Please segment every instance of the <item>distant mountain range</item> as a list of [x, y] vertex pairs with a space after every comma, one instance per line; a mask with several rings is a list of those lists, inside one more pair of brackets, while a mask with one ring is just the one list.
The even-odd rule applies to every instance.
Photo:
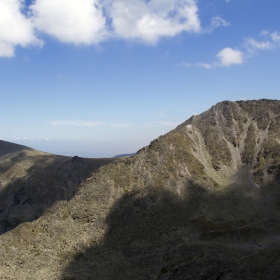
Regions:
[[138, 280], [151, 279], [279, 279], [280, 272], [280, 100], [258, 100], [233, 102], [225, 101], [217, 104], [202, 114], [194, 116], [165, 135], [158, 138], [132, 156], [116, 159], [93, 159], [71, 158], [52, 155], [2, 141], [0, 143], [0, 216], [1, 223], [0, 250], [0, 279], [134, 279]]

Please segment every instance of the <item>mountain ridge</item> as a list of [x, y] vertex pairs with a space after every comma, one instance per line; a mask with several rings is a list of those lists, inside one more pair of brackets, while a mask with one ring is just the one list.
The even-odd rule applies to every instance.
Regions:
[[31, 223], [22, 224], [0, 237], [0, 246], [2, 254], [0, 277], [9, 275], [10, 279], [29, 279], [31, 271], [33, 279], [115, 279], [116, 275], [123, 279], [196, 279], [249, 279], [274, 279], [280, 272], [279, 268], [280, 260], [279, 245], [280, 229], [279, 225], [280, 213], [280, 143], [279, 139], [280, 109], [280, 101], [260, 100], [259, 101], [221, 102], [200, 115], [194, 116], [167, 134], [158, 138], [137, 152], [135, 156], [101, 167], [90, 175], [79, 187], [71, 200], [57, 202], [47, 209], [43, 215]]
[[74, 194], [80, 183], [87, 178], [90, 174], [101, 166], [115, 160], [113, 159], [85, 159], [77, 157], [69, 157], [51, 154], [43, 152], [24, 146], [4, 141], [0, 141], [0, 234], [10, 230], [24, 222], [29, 222], [39, 217], [54, 202], [58, 200], [69, 200]]

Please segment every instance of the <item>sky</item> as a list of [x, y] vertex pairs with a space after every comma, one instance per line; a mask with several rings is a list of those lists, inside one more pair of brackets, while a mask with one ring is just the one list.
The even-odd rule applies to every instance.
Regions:
[[87, 157], [109, 157], [120, 154], [135, 152], [194, 115], [202, 113], [218, 102], [225, 100], [280, 99], [280, 35], [280, 0], [82, 0], [0, 0], [0, 139], [56, 154]]

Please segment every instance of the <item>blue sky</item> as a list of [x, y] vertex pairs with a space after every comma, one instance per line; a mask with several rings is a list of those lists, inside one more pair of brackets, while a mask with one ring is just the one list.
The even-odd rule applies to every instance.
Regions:
[[1, 96], [0, 111], [0, 139], [25, 145], [51, 153], [92, 157], [108, 157], [118, 154], [135, 152], [159, 136], [169, 131], [193, 115], [203, 112], [219, 101], [264, 98], [279, 99], [280, 74], [280, 1], [248, 0], [198, 0], [113, 0], [38, 0], [34, 1], [0, 0], [0, 92]]

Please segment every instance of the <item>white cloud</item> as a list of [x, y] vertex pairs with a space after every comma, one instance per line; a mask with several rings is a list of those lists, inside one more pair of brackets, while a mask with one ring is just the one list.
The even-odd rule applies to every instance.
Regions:
[[90, 127], [94, 127], [103, 124], [102, 122], [98, 121], [81, 121], [61, 120], [58, 120], [51, 122], [51, 125], [56, 126], [73, 126]]
[[279, 42], [280, 40], [280, 34], [277, 32], [273, 32], [275, 33], [271, 33], [270, 36], [274, 42]]
[[195, 0], [152, 0], [148, 1], [138, 0], [104, 0], [104, 7], [106, 12], [112, 23], [112, 28], [115, 36], [124, 39], [137, 39], [145, 42], [149, 44], [154, 44], [162, 37], [173, 37], [185, 31], [190, 32], [200, 32], [200, 21], [198, 15], [198, 8]]
[[37, 140], [33, 137], [17, 137], [13, 139], [18, 140], [25, 140], [32, 141]]
[[181, 62], [183, 63], [178, 63], [176, 66], [180, 67], [181, 66], [189, 68], [194, 66], [190, 63], [186, 62]]
[[213, 64], [211, 64], [199, 62], [198, 64], [197, 62], [194, 66], [196, 67], [208, 69], [215, 67], [215, 65]]
[[265, 36], [269, 34], [270, 33], [266, 30], [262, 30], [260, 34], [261, 36]]
[[103, 125], [120, 128], [130, 127], [134, 125], [130, 123], [107, 123], [99, 121], [86, 121], [68, 120], [58, 120], [51, 122], [52, 127], [53, 126], [70, 126], [89, 127], [94, 127], [98, 126]]
[[218, 52], [217, 57], [218, 61], [211, 63], [206, 63], [202, 62], [196, 63], [182, 62], [184, 63], [177, 64], [177, 66], [182, 66], [190, 68], [191, 67], [195, 67], [208, 69], [213, 68], [243, 64], [245, 59], [251, 58], [255, 55], [260, 51], [268, 50], [278, 48], [280, 47], [280, 34], [276, 31], [271, 33], [266, 30], [264, 30], [259, 34], [267, 39], [264, 41], [258, 41], [252, 38], [245, 38], [243, 46], [243, 52], [237, 49], [233, 49], [229, 47], [225, 48]]
[[[78, 44], [97, 44], [102, 41], [115, 38], [140, 41], [149, 44], [156, 44], [162, 37], [173, 37], [184, 32], [202, 33], [206, 30], [201, 27], [196, 0], [54, 0], [34, 0], [33, 4], [28, 8], [28, 16], [23, 12], [26, 8], [24, 0], [0, 0], [0, 57], [9, 57], [14, 56], [16, 46], [27, 47], [31, 45], [41, 46], [43, 42], [36, 37], [36, 31], [50, 35], [62, 42]], [[218, 62], [210, 64], [202, 62], [193, 64], [185, 63], [185, 67], [192, 67], [213, 68], [221, 66], [228, 66], [243, 63], [244, 52], [230, 48], [225, 48], [218, 53]], [[280, 36], [278, 32], [270, 33], [266, 31], [262, 31], [261, 35], [268, 37], [266, 41], [257, 41], [251, 38], [246, 39], [245, 43], [247, 52], [270, 49], [279, 46]], [[230, 26], [229, 22], [217, 16], [212, 18], [211, 25], [205, 32], [211, 31], [219, 26]]]
[[246, 47], [247, 47], [249, 51], [262, 50], [270, 49], [274, 46], [273, 45], [272, 43], [268, 41], [262, 42], [256, 41], [255, 39], [249, 38], [245, 40]]
[[245, 48], [247, 49], [248, 55], [248, 56], [252, 56], [256, 54], [260, 51], [268, 50], [273, 49], [280, 47], [280, 34], [276, 31], [272, 33], [269, 32], [265, 30], [264, 30], [259, 34], [262, 36], [266, 38], [266, 40], [260, 41], [258, 41], [252, 38], [246, 38], [245, 41]]
[[228, 47], [221, 50], [217, 55], [218, 61], [211, 63], [205, 63], [201, 62], [192, 64], [190, 63], [183, 62], [181, 65], [185, 67], [193, 67], [209, 69], [213, 68], [222, 67], [228, 67], [232, 65], [241, 64], [243, 63], [243, 54], [241, 51], [233, 49]]
[[211, 33], [217, 28], [221, 26], [226, 27], [230, 26], [232, 24], [221, 17], [220, 16], [216, 16], [211, 18], [211, 22], [210, 26], [201, 29], [201, 33]]
[[27, 47], [31, 45], [42, 45], [42, 41], [41, 41], [36, 37], [32, 23], [22, 12], [24, 5], [24, 0], [1, 0], [0, 3], [0, 57], [10, 57], [14, 56], [15, 47], [19, 45], [23, 47]]
[[50, 141], [50, 139], [46, 137], [45, 138], [41, 138], [37, 139], [39, 138], [29, 137], [17, 137], [13, 139], [16, 140], [25, 140], [34, 141], [35, 140], [36, 141], [41, 140]]
[[211, 20], [211, 26], [215, 28], [220, 27], [218, 26], [222, 26], [226, 27], [231, 25], [231, 24], [222, 18], [218, 16], [214, 17]]
[[198, 8], [195, 0], [152, 0], [148, 1], [138, 0], [58, 0], [54, 1], [46, 0], [37, 0], [31, 7], [32, 15], [32, 19], [37, 29], [49, 35], [53, 36], [63, 42], [79, 44], [88, 44], [97, 43], [106, 39], [114, 37], [125, 39], [137, 39], [153, 45], [162, 37], [172, 37], [184, 32], [200, 32], [200, 23], [198, 15]]
[[243, 55], [241, 51], [232, 49], [228, 47], [221, 50], [217, 55], [218, 58], [221, 66], [230, 66], [236, 64], [242, 64], [243, 62]]
[[133, 124], [127, 123], [110, 123], [109, 126], [110, 126], [118, 128], [124, 128], [133, 126]]
[[[196, 0], [86, 0], [35, 0], [32, 5], [26, 8], [24, 0], [0, 0], [0, 56], [10, 57], [14, 55], [15, 48], [18, 44], [24, 47], [31, 45], [41, 45], [44, 43], [36, 37], [36, 33], [44, 33], [57, 39], [62, 42], [69, 43], [91, 45], [112, 38], [118, 38], [126, 40], [136, 40], [144, 42], [148, 44], [154, 44], [163, 37], [173, 37], [183, 32], [200, 32], [201, 29]], [[223, 25], [226, 23], [222, 20], [217, 18], [214, 24]], [[28, 18], [24, 13], [24, 9], [27, 10]]]
[[177, 64], [177, 66], [181, 66], [189, 68], [193, 67], [202, 68], [208, 69], [213, 68], [216, 66], [213, 64], [211, 64], [200, 62], [193, 64], [186, 62], [184, 62], [180, 64]]
[[32, 19], [37, 29], [47, 34], [55, 37], [62, 42], [78, 44], [88, 44], [97, 43], [104, 39], [106, 35], [105, 27], [106, 19], [102, 13], [102, 7], [99, 5], [98, 0], [57, 0], [53, 1], [47, 0], [37, 0], [30, 8], [32, 12]]

